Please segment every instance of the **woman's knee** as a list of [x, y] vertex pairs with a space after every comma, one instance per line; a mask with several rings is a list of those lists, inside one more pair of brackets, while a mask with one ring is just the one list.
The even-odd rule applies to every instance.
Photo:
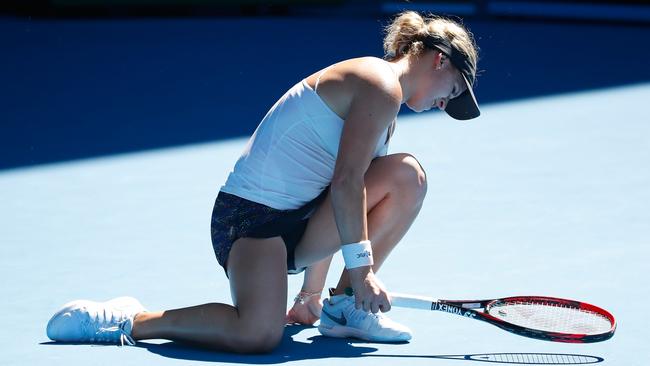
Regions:
[[389, 155], [390, 161], [389, 173], [393, 184], [393, 189], [399, 192], [401, 196], [411, 196], [417, 203], [421, 204], [426, 196], [427, 188], [427, 179], [426, 174], [420, 163], [414, 156], [404, 153]]
[[256, 324], [244, 325], [240, 328], [238, 334], [232, 336], [230, 347], [232, 351], [240, 353], [249, 354], [268, 353], [274, 350], [281, 342], [284, 330], [284, 325], [280, 326], [272, 326], [266, 325], [262, 322]]

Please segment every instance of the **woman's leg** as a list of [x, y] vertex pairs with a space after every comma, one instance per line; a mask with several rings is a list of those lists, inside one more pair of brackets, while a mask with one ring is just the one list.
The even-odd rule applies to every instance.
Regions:
[[306, 269], [302, 289], [303, 291], [312, 293], [319, 292], [323, 290], [327, 274], [332, 259], [332, 255], [313, 264]]
[[257, 353], [270, 351], [281, 341], [284, 328], [287, 293], [287, 278], [286, 249], [281, 237], [265, 239], [241, 238], [234, 243], [228, 258], [228, 272], [234, 306], [217, 303], [213, 303], [167, 311], [141, 313], [135, 318], [132, 333], [133, 338], [137, 340], [160, 338], [189, 342], [220, 350], [244, 353]]
[[[373, 160], [365, 176], [368, 213], [368, 226], [369, 238], [372, 242], [374, 262], [373, 271], [377, 272], [391, 251], [405, 234], [418, 214], [424, 199], [427, 187], [425, 172], [413, 156], [406, 154], [393, 154]], [[296, 267], [307, 266], [339, 250], [341, 245], [335, 220], [330, 195], [326, 199], [310, 219], [304, 235], [296, 249], [295, 258]], [[335, 294], [343, 293], [344, 289], [350, 286], [348, 273], [344, 270], [339, 280]], [[327, 268], [318, 267], [319, 273], [314, 274], [314, 278], [325, 279]]]
[[332, 259], [332, 255], [326, 258], [309, 266], [305, 271], [301, 293], [308, 295], [301, 301], [294, 301], [294, 304], [287, 314], [287, 323], [297, 323], [305, 325], [313, 325], [320, 317], [322, 305], [321, 294], [323, 290], [327, 274]]

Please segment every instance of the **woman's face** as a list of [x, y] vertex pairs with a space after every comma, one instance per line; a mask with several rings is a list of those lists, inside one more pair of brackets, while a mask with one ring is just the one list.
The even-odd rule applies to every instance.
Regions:
[[414, 92], [406, 102], [407, 106], [415, 112], [421, 112], [434, 108], [445, 109], [449, 100], [456, 97], [466, 90], [466, 85], [459, 70], [452, 65], [448, 57], [438, 52], [430, 51], [434, 57], [424, 57], [420, 60], [425, 63], [423, 66], [423, 74]]

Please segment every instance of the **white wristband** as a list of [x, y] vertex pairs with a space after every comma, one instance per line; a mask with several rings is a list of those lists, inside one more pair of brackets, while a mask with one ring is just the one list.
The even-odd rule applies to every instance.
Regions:
[[370, 266], [374, 264], [372, 253], [371, 243], [369, 239], [358, 243], [354, 243], [343, 245], [341, 248], [345, 264], [346, 269], [350, 269], [365, 266]]

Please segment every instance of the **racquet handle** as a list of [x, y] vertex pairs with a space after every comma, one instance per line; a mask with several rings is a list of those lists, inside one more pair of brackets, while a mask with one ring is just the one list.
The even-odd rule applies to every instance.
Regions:
[[397, 307], [409, 308], [413, 309], [432, 310], [432, 304], [437, 302], [438, 300], [429, 297], [412, 295], [397, 293], [390, 293], [391, 301], [391, 305]]

